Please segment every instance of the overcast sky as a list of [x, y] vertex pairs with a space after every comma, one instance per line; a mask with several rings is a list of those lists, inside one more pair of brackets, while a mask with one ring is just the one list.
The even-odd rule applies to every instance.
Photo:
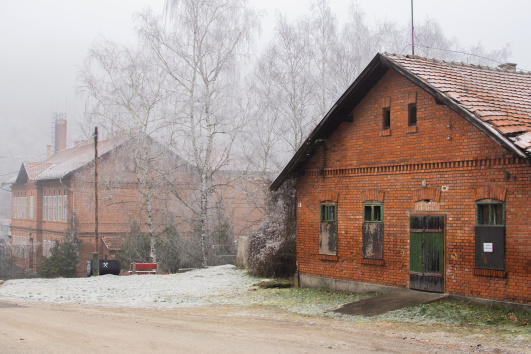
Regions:
[[[121, 43], [136, 43], [133, 14], [149, 5], [157, 12], [161, 11], [165, 0], [0, 0], [0, 121], [2, 128], [0, 132], [0, 181], [9, 172], [17, 170], [23, 160], [43, 160], [47, 145], [52, 143], [52, 112], [67, 112], [69, 128], [69, 141], [81, 138], [75, 122], [82, 116], [83, 104], [75, 92], [75, 79], [89, 48], [99, 35]], [[531, 43], [529, 39], [531, 2], [510, 0], [501, 2], [474, 0], [414, 0], [416, 21], [422, 21], [428, 16], [438, 21], [447, 37], [456, 37], [463, 47], [481, 42], [488, 49], [498, 49], [510, 42], [513, 53], [509, 60], [518, 64], [519, 68], [531, 70]], [[269, 41], [274, 26], [275, 10], [292, 19], [308, 12], [310, 0], [250, 0], [249, 5], [264, 11], [261, 42]], [[403, 24], [409, 23], [411, 10], [410, 6], [411, 0], [367, 0], [359, 2], [369, 22], [387, 19]], [[351, 0], [330, 0], [331, 5], [340, 22], [346, 19]]]

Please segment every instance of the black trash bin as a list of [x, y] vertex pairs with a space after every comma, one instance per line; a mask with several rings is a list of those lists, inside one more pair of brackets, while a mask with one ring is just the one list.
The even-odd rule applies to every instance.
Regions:
[[[99, 260], [99, 274], [102, 275], [110, 274], [114, 275], [118, 275], [120, 274], [121, 266], [120, 260]], [[89, 277], [93, 275], [92, 263], [92, 260], [87, 260], [87, 277]]]

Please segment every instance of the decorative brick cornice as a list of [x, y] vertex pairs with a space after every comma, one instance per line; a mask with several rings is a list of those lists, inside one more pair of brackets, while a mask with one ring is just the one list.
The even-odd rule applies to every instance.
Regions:
[[311, 177], [330, 177], [347, 175], [367, 175], [390, 174], [415, 173], [427, 171], [445, 171], [464, 170], [479, 169], [497, 166], [520, 165], [531, 165], [531, 160], [527, 160], [514, 157], [507, 158], [487, 159], [454, 161], [432, 162], [418, 163], [391, 165], [386, 165], [344, 168], [332, 168], [319, 171], [315, 169], [305, 171], [306, 176]]
[[441, 193], [440, 190], [438, 190], [430, 188], [423, 188], [417, 190], [413, 192], [413, 202], [415, 202], [423, 200], [429, 200], [433, 201], [440, 202], [440, 197]]
[[505, 201], [507, 192], [507, 190], [508, 189], [491, 186], [484, 186], [474, 190], [474, 200], [489, 199], [493, 199], [501, 201]]
[[319, 201], [322, 202], [329, 201], [336, 202], [337, 204], [339, 197], [339, 192], [335, 191], [324, 191], [319, 194]]
[[377, 201], [383, 203], [384, 201], [384, 196], [385, 192], [383, 191], [378, 190], [374, 189], [366, 189], [368, 190], [364, 190], [361, 192], [362, 200], [363, 202], [370, 201]]

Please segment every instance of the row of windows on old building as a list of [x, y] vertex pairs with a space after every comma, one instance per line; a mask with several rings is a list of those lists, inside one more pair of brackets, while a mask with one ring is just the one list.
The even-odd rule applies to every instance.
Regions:
[[[12, 248], [12, 254], [14, 257], [26, 259], [29, 258], [29, 252], [33, 252], [33, 250], [40, 245], [34, 244], [30, 241], [30, 237], [26, 236], [16, 235], [12, 236], [13, 241], [11, 246]], [[42, 255], [45, 257], [49, 257], [51, 254], [51, 249], [53, 245], [54, 240], [46, 240], [46, 239], [42, 241]]]
[[[28, 199], [25, 192], [19, 192], [21, 193], [16, 193], [13, 199], [13, 218], [18, 219], [28, 219]], [[29, 219], [33, 219], [34, 199], [33, 195], [30, 195], [29, 200]]]
[[[43, 220], [54, 221], [58, 221], [67, 222], [67, 211], [68, 199], [66, 190], [49, 190], [44, 192], [43, 201]], [[29, 206], [28, 203], [28, 197], [26, 196], [26, 192], [19, 192], [14, 194], [13, 203], [13, 219], [25, 219], [34, 220], [34, 197], [31, 193], [29, 197]]]
[[[505, 246], [505, 205], [502, 201], [488, 200], [475, 202], [475, 218], [476, 268], [504, 270]], [[384, 232], [384, 204], [379, 202], [365, 202], [363, 206], [362, 251], [364, 259], [383, 260], [384, 256], [383, 238]], [[319, 254], [337, 256], [338, 218], [338, 203], [322, 202], [320, 209], [320, 229]], [[442, 231], [444, 227], [444, 217], [429, 218], [436, 221], [441, 218], [439, 225], [420, 225], [422, 231], [434, 229]], [[419, 231], [415, 224], [422, 224], [422, 219], [419, 223], [412, 215], [410, 223], [411, 231]], [[492, 258], [493, 261], [485, 262], [484, 258]]]

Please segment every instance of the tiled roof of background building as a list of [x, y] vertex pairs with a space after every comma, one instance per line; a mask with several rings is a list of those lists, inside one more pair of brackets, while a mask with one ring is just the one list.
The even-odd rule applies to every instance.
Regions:
[[[39, 180], [56, 179], [64, 177], [70, 173], [94, 161], [94, 143], [84, 143], [71, 148], [56, 152], [53, 156], [43, 162], [24, 162], [23, 165], [28, 175], [28, 180]], [[129, 138], [122, 136], [116, 137], [98, 142], [98, 156], [102, 156], [125, 142]]]

